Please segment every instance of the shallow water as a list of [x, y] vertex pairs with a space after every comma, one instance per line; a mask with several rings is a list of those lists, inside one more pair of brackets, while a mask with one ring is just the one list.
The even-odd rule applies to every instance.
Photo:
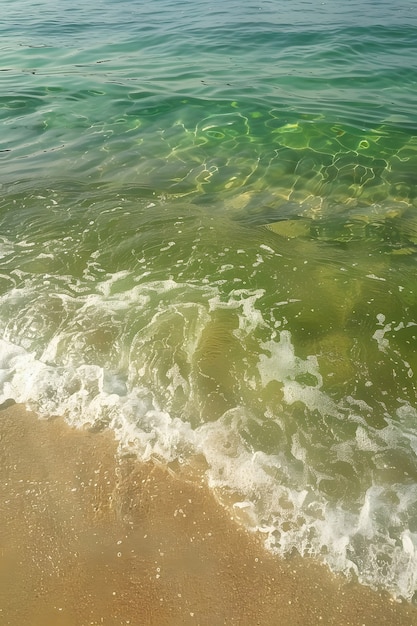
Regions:
[[416, 11], [412, 3], [291, 3], [207, 4], [158, 0], [147, 8], [135, 1], [56, 4], [17, 1], [1, 26], [1, 146], [0, 255], [1, 397], [28, 402], [42, 413], [63, 413], [71, 423], [99, 428], [110, 424], [122, 442], [144, 459], [155, 456], [170, 464], [203, 461], [209, 481], [245, 516], [246, 522], [261, 529], [271, 551], [318, 556], [334, 570], [356, 574], [361, 582], [412, 600], [416, 589], [417, 509], [416, 311], [415, 278], [417, 242]]

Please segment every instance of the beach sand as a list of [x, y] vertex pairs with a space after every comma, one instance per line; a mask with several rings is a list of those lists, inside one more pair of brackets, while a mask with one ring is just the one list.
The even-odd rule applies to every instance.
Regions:
[[103, 625], [166, 626], [239, 624], [243, 626], [298, 625], [417, 625], [417, 608], [406, 603], [395, 602], [387, 596], [332, 575], [326, 568], [309, 560], [296, 557], [286, 560], [278, 559], [267, 553], [256, 535], [243, 529], [216, 500], [201, 480], [188, 480], [154, 464], [142, 464], [132, 458], [119, 458], [115, 441], [110, 432], [96, 433], [72, 429], [61, 419], [41, 420], [21, 406], [13, 405], [0, 410], [0, 625], [5, 626], [71, 626]]

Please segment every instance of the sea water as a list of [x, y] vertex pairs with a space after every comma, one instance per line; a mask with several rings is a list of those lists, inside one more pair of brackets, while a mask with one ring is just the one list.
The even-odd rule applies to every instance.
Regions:
[[144, 460], [155, 459], [170, 465], [198, 462], [212, 488], [252, 526], [264, 534], [266, 546], [276, 554], [313, 556], [368, 585], [412, 601], [417, 588], [417, 287], [417, 7], [412, 0], [373, 2], [250, 0], [246, 3], [191, 0], [59, 2], [17, 0], [4, 8], [0, 29], [0, 184], [0, 402], [10, 398], [35, 408], [41, 415], [62, 414], [73, 425], [113, 429], [122, 445]]

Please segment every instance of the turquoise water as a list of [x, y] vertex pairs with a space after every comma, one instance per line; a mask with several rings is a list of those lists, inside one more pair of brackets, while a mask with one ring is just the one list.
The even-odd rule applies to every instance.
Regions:
[[415, 282], [417, 243], [417, 10], [413, 3], [274, 2], [214, 3], [156, 1], [146, 7], [136, 0], [56, 3], [17, 0], [7, 11], [0, 27], [1, 196], [0, 201], [0, 402], [10, 397], [27, 403], [43, 414], [64, 414], [72, 425], [113, 428], [122, 445], [144, 459], [156, 458], [175, 468], [180, 462], [198, 466], [218, 495], [250, 525], [263, 532], [268, 549], [278, 554], [314, 556], [364, 583], [412, 601], [417, 588], [417, 427], [416, 372], [417, 300]]

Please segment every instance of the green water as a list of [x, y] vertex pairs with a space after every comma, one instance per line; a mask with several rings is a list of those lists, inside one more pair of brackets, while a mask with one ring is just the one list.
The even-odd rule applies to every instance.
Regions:
[[356, 574], [360, 581], [412, 600], [416, 585], [417, 507], [416, 350], [417, 154], [415, 18], [413, 4], [334, 4], [277, 6], [269, 2], [239, 7], [159, 0], [150, 9], [133, 0], [114, 5], [104, 1], [67, 7], [18, 0], [2, 26], [0, 253], [0, 398], [26, 402], [43, 414], [64, 414], [72, 425], [113, 428], [122, 445], [143, 459], [156, 458], [172, 465], [204, 458], [208, 483], [248, 512], [248, 522], [265, 533], [266, 544], [273, 552], [319, 557], [337, 571]]

